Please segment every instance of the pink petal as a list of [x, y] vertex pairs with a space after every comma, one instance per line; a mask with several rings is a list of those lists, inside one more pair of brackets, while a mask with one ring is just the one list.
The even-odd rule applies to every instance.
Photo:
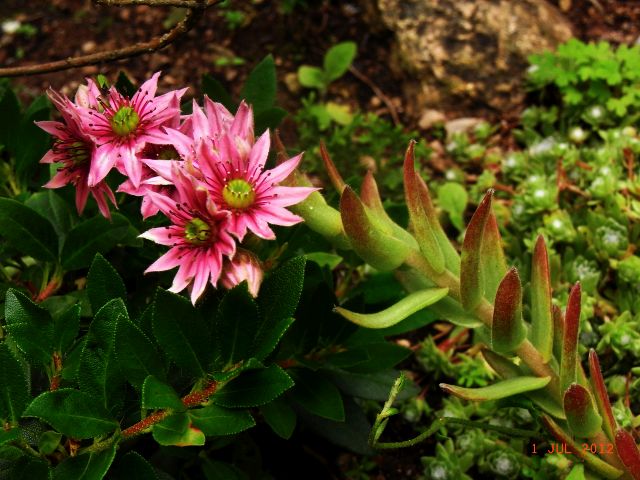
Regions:
[[195, 274], [193, 283], [191, 291], [191, 300], [194, 305], [203, 293], [209, 280], [210, 275], [210, 271], [205, 258], [199, 258], [194, 260], [195, 264]]
[[321, 189], [312, 187], [293, 187], [275, 186], [265, 191], [265, 200], [269, 206], [277, 206], [282, 207], [294, 205], [304, 200], [312, 193]]
[[104, 179], [116, 163], [117, 157], [113, 147], [108, 143], [97, 148], [94, 152], [92, 157], [90, 170], [88, 176], [88, 185], [91, 187], [95, 186]]
[[265, 131], [256, 142], [250, 151], [247, 169], [250, 175], [256, 170], [261, 173], [266, 163], [269, 152], [270, 144], [270, 136], [268, 131]]
[[48, 150], [42, 158], [39, 163], [47, 164], [52, 163], [53, 163], [64, 160], [64, 156], [56, 153], [52, 150]]
[[182, 230], [178, 227], [173, 226], [171, 227], [159, 227], [153, 228], [142, 233], [139, 237], [147, 239], [161, 245], [170, 246], [176, 245], [182, 236]]
[[201, 108], [198, 105], [195, 99], [193, 100], [192, 115], [191, 119], [192, 123], [193, 135], [195, 139], [208, 137], [210, 134], [209, 124], [205, 115]]
[[48, 182], [44, 186], [45, 188], [49, 188], [53, 189], [62, 187], [73, 181], [75, 177], [74, 173], [67, 169], [63, 169], [58, 171], [54, 177]]
[[76, 194], [75, 201], [77, 210], [80, 215], [82, 214], [86, 204], [89, 192], [89, 188], [85, 182], [81, 181], [76, 183]]
[[290, 159], [285, 161], [273, 169], [272, 169], [264, 173], [270, 172], [269, 178], [269, 182], [274, 183], [279, 183], [288, 177], [295, 169], [298, 165], [301, 159], [303, 154], [300, 154]]
[[167, 196], [151, 191], [147, 191], [146, 197], [166, 216], [170, 219], [173, 223], [180, 224], [184, 221], [183, 217], [178, 214], [179, 210], [175, 201]]
[[172, 285], [168, 290], [174, 293], [178, 293], [186, 288], [193, 279], [194, 273], [195, 252], [190, 252], [185, 254], [184, 263], [180, 265], [180, 267], [174, 278]]
[[246, 220], [248, 228], [255, 234], [260, 237], [267, 240], [272, 240], [276, 238], [275, 233], [271, 230], [266, 222], [261, 220], [259, 217], [252, 214], [246, 214], [247, 218]]
[[132, 146], [124, 146], [120, 148], [119, 147], [120, 161], [126, 173], [129, 177], [135, 187], [139, 187], [142, 177], [142, 162], [138, 159]]
[[227, 130], [227, 126], [233, 121], [233, 117], [229, 111], [220, 103], [214, 102], [205, 95], [204, 103], [205, 105], [205, 110], [211, 129], [212, 134], [216, 136], [221, 134]]
[[169, 270], [176, 267], [182, 263], [182, 256], [180, 248], [175, 247], [171, 249], [157, 260], [145, 270], [145, 273]]
[[253, 114], [252, 109], [246, 102], [242, 101], [237, 111], [234, 119], [229, 131], [233, 136], [239, 136], [243, 138], [246, 138], [253, 142], [254, 136]]
[[304, 220], [300, 217], [281, 207], [268, 206], [270, 208], [264, 208], [255, 213], [255, 216], [261, 220], [275, 225], [286, 226], [294, 225]]
[[60, 137], [61, 133], [67, 129], [63, 123], [55, 121], [39, 121], [34, 123], [40, 128], [51, 135], [56, 137]]

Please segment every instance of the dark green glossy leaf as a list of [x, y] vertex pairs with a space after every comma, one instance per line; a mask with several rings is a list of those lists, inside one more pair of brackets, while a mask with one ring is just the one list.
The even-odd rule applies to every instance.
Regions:
[[0, 344], [0, 419], [14, 423], [18, 421], [21, 415], [30, 399], [28, 387], [28, 380], [20, 363], [9, 349], [8, 344], [4, 342]]
[[253, 109], [256, 114], [264, 111], [272, 107], [275, 101], [276, 89], [276, 73], [274, 61], [272, 56], [268, 55], [251, 71], [241, 91], [240, 96], [242, 98], [252, 105]]
[[208, 325], [205, 321], [200, 311], [194, 308], [186, 298], [158, 288], [153, 305], [152, 318], [153, 335], [160, 346], [174, 363], [194, 377], [203, 377], [213, 357], [214, 350]]
[[295, 319], [291, 318], [284, 318], [275, 321], [273, 324], [267, 327], [263, 323], [263, 329], [258, 332], [258, 335], [254, 343], [252, 356], [259, 360], [265, 359], [276, 347], [286, 332], [293, 323]]
[[215, 460], [211, 460], [205, 457], [202, 464], [202, 470], [207, 480], [249, 480], [249, 477], [236, 467], [227, 463]]
[[207, 436], [229, 435], [238, 433], [254, 426], [255, 422], [250, 413], [246, 410], [229, 409], [212, 404], [203, 408], [195, 409], [189, 411], [189, 415], [194, 426], [202, 431]]
[[44, 392], [33, 400], [24, 413], [24, 417], [37, 417], [49, 424], [61, 433], [76, 439], [89, 438], [111, 432], [118, 426], [117, 422], [111, 418], [102, 405], [96, 403], [92, 397], [87, 394], [77, 390], [66, 388], [50, 392]]
[[204, 74], [202, 78], [202, 92], [215, 102], [218, 102], [225, 106], [229, 111], [235, 111], [237, 107], [237, 103], [234, 102], [231, 96], [222, 84], [215, 78], [208, 74]]
[[171, 386], [159, 380], [153, 376], [148, 376], [144, 381], [142, 387], [142, 409], [163, 409], [165, 408], [177, 410], [182, 410], [185, 408], [179, 396]]
[[54, 452], [57, 448], [60, 443], [62, 436], [59, 432], [51, 431], [45, 431], [40, 437], [38, 441], [38, 451], [44, 455], [48, 455]]
[[109, 473], [110, 477], [114, 480], [159, 480], [151, 464], [135, 451], [130, 451], [117, 460]]
[[5, 145], [9, 150], [13, 151], [18, 139], [18, 133], [21, 116], [21, 111], [20, 104], [7, 79], [0, 79], [0, 145]]
[[72, 227], [74, 222], [74, 214], [65, 201], [52, 189], [46, 189], [45, 191], [34, 193], [24, 204], [42, 216], [48, 219], [51, 223], [59, 239], [61, 245], [64, 241], [66, 235]]
[[285, 439], [289, 439], [293, 433], [296, 425], [296, 413], [286, 401], [281, 398], [274, 399], [275, 400], [260, 407], [260, 411], [266, 422], [278, 436]]
[[48, 312], [37, 305], [21, 292], [10, 288], [6, 294], [5, 313], [6, 329], [11, 334], [19, 349], [32, 360], [42, 365], [48, 365], [51, 361], [54, 348], [53, 333], [53, 320]]
[[170, 416], [154, 426], [152, 431], [153, 437], [160, 445], [193, 446], [201, 446], [205, 444], [205, 435], [199, 430], [191, 427], [189, 416], [185, 413], [178, 413]]
[[95, 256], [88, 273], [87, 278], [87, 284], [86, 288], [93, 312], [96, 312], [105, 304], [112, 299], [119, 298], [126, 300], [126, 291], [124, 283], [118, 273], [104, 257], [98, 253]]
[[289, 393], [290, 398], [301, 405], [309, 412], [319, 416], [333, 420], [340, 421], [344, 421], [344, 410], [342, 397], [337, 387], [318, 372], [314, 372], [304, 369], [293, 369], [290, 373], [295, 383], [294, 387]]
[[9, 430], [0, 430], [0, 447], [6, 443], [12, 442], [18, 440], [20, 437], [20, 428], [13, 428]]
[[315, 432], [335, 444], [357, 453], [364, 454], [371, 454], [372, 452], [368, 445], [367, 440], [371, 426], [361, 408], [351, 399], [346, 398], [344, 403], [345, 411], [345, 419], [342, 423], [330, 420], [314, 415], [308, 413], [302, 409], [298, 412], [300, 420], [308, 427]]
[[5, 478], [9, 478], [12, 480], [49, 480], [50, 476], [49, 464], [46, 461], [28, 456], [24, 456], [16, 461], [12, 466], [11, 473]]
[[[360, 374], [337, 369], [332, 369], [324, 372], [342, 392], [350, 396], [367, 399], [383, 401], [388, 398], [390, 390], [398, 376], [399, 372], [395, 370], [387, 370], [381, 371], [371, 374]], [[411, 382], [406, 381], [405, 386], [398, 396], [399, 400], [407, 399], [418, 394], [419, 390], [416, 385]]]
[[260, 318], [257, 305], [248, 291], [247, 284], [243, 282], [226, 293], [219, 306], [216, 321], [216, 330], [222, 365], [235, 364], [250, 357], [256, 333], [260, 324]]
[[268, 129], [275, 130], [280, 124], [287, 114], [287, 111], [278, 107], [272, 107], [260, 112], [255, 115], [255, 130], [256, 134], [260, 134]]
[[[266, 329], [277, 320], [293, 317], [300, 298], [301, 293], [304, 280], [304, 275], [306, 260], [304, 256], [300, 256], [289, 260], [271, 273], [262, 284], [258, 298], [258, 302], [263, 320], [263, 325], [260, 330]], [[256, 338], [261, 338], [259, 333]]]
[[112, 213], [112, 222], [99, 215], [78, 224], [69, 232], [62, 248], [61, 257], [63, 267], [68, 270], [74, 270], [89, 266], [97, 253], [106, 253], [114, 247], [127, 236], [130, 225], [129, 221], [123, 216], [117, 213]]
[[48, 120], [50, 116], [50, 104], [46, 96], [42, 95], [34, 100], [25, 111], [20, 122], [20, 128], [17, 141], [14, 148], [16, 171], [17, 175], [22, 181], [27, 182], [33, 177], [34, 172], [37, 168], [40, 160], [46, 152], [51, 142], [50, 135], [40, 128], [34, 123], [37, 121]]
[[243, 373], [238, 377], [223, 386], [212, 398], [213, 403], [223, 406], [235, 408], [260, 406], [269, 402], [276, 398], [293, 386], [294, 383], [284, 370], [275, 364], [267, 368], [258, 370], [251, 370]]
[[141, 388], [146, 376], [153, 375], [162, 380], [165, 378], [164, 366], [161, 358], [155, 346], [147, 336], [138, 327], [125, 317], [121, 315], [118, 319], [116, 330], [114, 348], [116, 357], [120, 370], [126, 379], [136, 388]]
[[108, 471], [115, 457], [116, 449], [115, 445], [97, 453], [87, 453], [68, 458], [58, 465], [53, 471], [53, 480], [100, 480], [104, 478]]
[[22, 253], [43, 261], [54, 262], [58, 259], [58, 238], [50, 221], [32, 209], [14, 200], [6, 198], [0, 198], [0, 235], [14, 248]]
[[53, 342], [55, 350], [61, 353], [65, 353], [72, 345], [79, 331], [81, 306], [76, 304], [71, 306], [66, 310], [62, 312], [58, 315], [54, 315], [53, 336]]
[[118, 318], [127, 316], [126, 306], [121, 298], [116, 298], [106, 303], [95, 315], [90, 325], [80, 357], [78, 375], [78, 382], [81, 390], [91, 395], [96, 399], [100, 400], [106, 409], [114, 413], [122, 403], [123, 395], [124, 379], [120, 371], [115, 354], [114, 343]]

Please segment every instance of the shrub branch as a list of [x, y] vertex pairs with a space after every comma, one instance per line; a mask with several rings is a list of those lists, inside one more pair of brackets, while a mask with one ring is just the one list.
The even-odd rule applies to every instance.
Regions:
[[179, 22], [171, 29], [163, 34], [145, 42], [141, 42], [125, 47], [81, 56], [69, 57], [65, 59], [31, 65], [27, 65], [14, 67], [0, 68], [0, 77], [12, 77], [43, 74], [123, 59], [157, 51], [171, 44], [191, 30], [206, 8], [217, 4], [221, 0], [96, 0], [97, 3], [113, 6], [144, 5], [157, 6], [177, 6], [188, 7], [184, 19]]

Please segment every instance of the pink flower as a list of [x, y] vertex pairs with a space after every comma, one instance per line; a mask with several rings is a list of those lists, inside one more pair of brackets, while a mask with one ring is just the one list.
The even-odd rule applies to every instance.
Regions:
[[[138, 187], [134, 186], [133, 182], [129, 179], [126, 180], [119, 186], [117, 191], [129, 194], [135, 196], [142, 196], [141, 213], [145, 219], [158, 213], [159, 209], [151, 200], [147, 195], [147, 191], [153, 191], [174, 198], [175, 194], [175, 188], [172, 181], [172, 166], [179, 157], [178, 153], [172, 145], [163, 145], [147, 143], [141, 151], [136, 154], [142, 163], [142, 170], [141, 181]], [[164, 175], [159, 175], [156, 170], [160, 171]]]
[[244, 281], [247, 281], [249, 292], [256, 298], [263, 279], [264, 274], [261, 262], [253, 253], [243, 249], [238, 249], [233, 258], [225, 261], [221, 278], [221, 283], [225, 288], [230, 289]]
[[83, 132], [81, 123], [76, 106], [69, 99], [50, 89], [47, 93], [52, 102], [60, 112], [65, 122], [49, 121], [37, 122], [37, 125], [55, 138], [53, 146], [39, 162], [44, 163], [61, 163], [56, 175], [44, 186], [48, 188], [59, 188], [71, 183], [76, 187], [76, 206], [78, 213], [82, 214], [85, 207], [89, 193], [94, 197], [103, 216], [109, 219], [111, 218], [107, 199], [116, 207], [116, 202], [113, 192], [107, 184], [102, 180], [90, 186], [88, 180], [91, 168], [91, 162], [95, 149], [92, 139]]
[[145, 142], [153, 140], [164, 133], [160, 128], [165, 125], [176, 125], [179, 120], [179, 101], [186, 89], [175, 91], [156, 97], [157, 81], [160, 74], [159, 71], [143, 84], [131, 99], [124, 97], [112, 86], [106, 98], [99, 99], [102, 109], [82, 108], [83, 123], [98, 145], [89, 177], [89, 184], [94, 185], [103, 180], [114, 166], [129, 177], [134, 187], [139, 187], [142, 177], [142, 164], [135, 154], [144, 146]]
[[297, 204], [317, 189], [309, 187], [287, 187], [277, 185], [290, 175], [300, 162], [302, 154], [292, 158], [269, 170], [264, 170], [270, 146], [269, 132], [267, 130], [246, 152], [243, 144], [238, 145], [237, 138], [229, 134], [223, 136], [213, 145], [211, 141], [200, 142], [197, 159], [199, 168], [215, 202], [222, 208], [231, 212], [229, 226], [230, 230], [241, 242], [248, 229], [263, 239], [275, 239], [275, 235], [268, 224], [290, 226], [302, 221], [301, 217], [293, 214], [284, 207]]
[[145, 272], [164, 271], [179, 267], [170, 290], [177, 293], [189, 286], [193, 305], [203, 293], [208, 282], [215, 287], [221, 273], [224, 256], [232, 257], [235, 252], [235, 241], [228, 232], [229, 212], [218, 209], [207, 191], [198, 181], [184, 173], [181, 168], [175, 166], [173, 174], [177, 195], [176, 200], [149, 190], [147, 194], [151, 200], [174, 225], [167, 227], [152, 228], [140, 236], [162, 245], [171, 246], [170, 250], [149, 266]]

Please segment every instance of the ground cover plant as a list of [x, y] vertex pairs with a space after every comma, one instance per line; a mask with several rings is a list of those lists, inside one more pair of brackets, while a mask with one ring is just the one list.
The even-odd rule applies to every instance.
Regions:
[[[296, 106], [281, 104], [282, 58], [260, 55], [236, 85], [211, 72], [182, 84], [158, 72], [135, 82], [116, 68], [78, 79], [64, 94], [54, 87], [25, 102], [19, 82], [0, 79], [0, 421], [0, 477], [14, 479], [188, 478], [192, 479], [302, 478], [543, 479], [640, 478], [640, 452], [638, 445], [640, 373], [638, 223], [639, 208], [635, 88], [640, 49], [571, 41], [557, 50], [532, 56], [528, 73], [529, 103], [510, 132], [492, 122], [475, 120], [462, 129], [436, 122], [422, 132], [402, 125], [393, 101], [380, 94], [381, 107], [388, 115], [370, 112], [338, 94], [349, 74], [378, 89], [356, 66], [363, 44], [350, 39], [317, 50], [317, 62], [300, 57], [287, 78], [299, 96]], [[224, 28], [234, 33], [251, 21], [251, 11], [225, 1], [219, 7]], [[178, 27], [202, 6], [191, 4], [167, 17], [164, 28]], [[232, 52], [215, 62], [216, 68], [234, 68], [249, 63]], [[277, 9], [284, 18], [309, 7], [304, 2], [282, 2]]]

